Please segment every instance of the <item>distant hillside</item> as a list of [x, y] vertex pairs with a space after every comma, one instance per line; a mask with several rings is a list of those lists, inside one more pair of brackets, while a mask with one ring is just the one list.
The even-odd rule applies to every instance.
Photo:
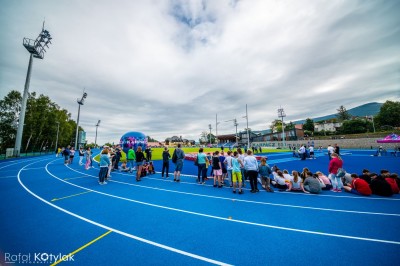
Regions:
[[[347, 110], [352, 116], [364, 116], [375, 115], [379, 113], [380, 109], [383, 104], [384, 103], [371, 102], [373, 103], [369, 103]], [[337, 118], [336, 114], [337, 113], [329, 115], [320, 117], [312, 118], [314, 122], [316, 122], [330, 119], [335, 118]], [[296, 124], [302, 124], [306, 121], [304, 120], [300, 120], [293, 122]]]

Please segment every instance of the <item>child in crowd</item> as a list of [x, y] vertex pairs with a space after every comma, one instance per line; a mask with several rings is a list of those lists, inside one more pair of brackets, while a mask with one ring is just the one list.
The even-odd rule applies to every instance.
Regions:
[[104, 149], [101, 153], [100, 159], [100, 163], [99, 180], [99, 184], [102, 185], [107, 184], [106, 179], [105, 181], [108, 171], [109, 167], [111, 164], [108, 154], [108, 149]]
[[155, 171], [154, 166], [152, 161], [150, 161], [148, 167], [148, 172], [147, 170], [148, 174], [155, 174]]
[[[282, 172], [278, 169], [275, 173], [275, 171], [273, 172], [274, 180], [274, 186], [279, 189], [281, 190], [285, 190], [288, 189], [287, 183], [285, 178]], [[289, 180], [288, 180], [289, 182], [291, 181]]]
[[352, 180], [351, 185], [349, 186], [345, 186], [343, 187], [346, 192], [348, 192], [359, 195], [370, 196], [372, 193], [368, 183], [364, 180], [358, 177], [357, 174], [351, 174]]
[[127, 166], [126, 162], [124, 160], [121, 164], [121, 166], [120, 171], [123, 172], [129, 172], [130, 171], [128, 167]]
[[271, 181], [270, 180], [270, 175], [272, 172], [270, 167], [266, 162], [266, 158], [264, 157], [262, 157], [260, 161], [259, 170], [259, 174], [261, 178], [262, 186], [267, 192], [274, 192], [274, 191], [270, 186]]
[[307, 193], [318, 194], [321, 192], [321, 186], [319, 181], [317, 180], [318, 176], [319, 175], [314, 174], [314, 176], [310, 171], [309, 173], [308, 171], [307, 176], [303, 184], [305, 192]]
[[302, 182], [302, 180], [298, 172], [296, 171], [292, 171], [292, 175], [293, 177], [290, 181], [288, 188], [286, 191], [289, 191], [298, 192], [302, 191], [306, 193], [306, 192], [304, 189]]
[[320, 189], [325, 190], [330, 190], [332, 189], [332, 185], [329, 178], [321, 172], [319, 171], [317, 171], [316, 174], [317, 174], [320, 181], [320, 182], [324, 184], [326, 186], [324, 186]]
[[236, 151], [234, 151], [232, 161], [232, 175], [233, 189], [233, 193], [236, 193], [236, 187], [238, 182], [239, 190], [239, 194], [243, 194], [242, 185], [242, 181], [241, 168], [244, 166], [242, 161], [239, 159], [238, 152]]
[[400, 189], [399, 188], [397, 181], [398, 181], [398, 175], [394, 173], [386, 177], [385, 178], [386, 181], [391, 187], [393, 194], [399, 194]]

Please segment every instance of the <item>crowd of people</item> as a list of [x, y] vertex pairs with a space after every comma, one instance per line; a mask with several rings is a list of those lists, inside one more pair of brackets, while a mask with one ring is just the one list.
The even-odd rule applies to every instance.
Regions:
[[[216, 151], [212, 154], [204, 152], [204, 148], [199, 148], [194, 164], [198, 167], [197, 183], [205, 184], [208, 179], [212, 179], [214, 188], [231, 187], [233, 193], [243, 194], [246, 183], [250, 183], [250, 193], [260, 192], [259, 188], [269, 192], [279, 191], [308, 193], [317, 194], [324, 190], [329, 190], [333, 192], [340, 192], [344, 191], [359, 195], [368, 196], [372, 194], [383, 196], [391, 196], [400, 192], [400, 180], [397, 174], [384, 169], [379, 173], [372, 173], [364, 168], [361, 173], [347, 173], [343, 168], [343, 161], [340, 155], [340, 147], [336, 144], [327, 148], [329, 161], [326, 175], [321, 170], [313, 173], [306, 166], [300, 171], [294, 170], [290, 172], [285, 169], [281, 170], [276, 165], [269, 167], [266, 156], [261, 158], [259, 163], [250, 149], [243, 151], [240, 147], [235, 151]], [[135, 173], [137, 183], [144, 177], [155, 173], [155, 168], [151, 158], [151, 149], [146, 149], [144, 153], [139, 145], [136, 151], [132, 148], [128, 150], [126, 161], [120, 163], [122, 155], [122, 148], [118, 145], [114, 147], [104, 146], [100, 154], [99, 167], [99, 184], [104, 186], [111, 177], [111, 172], [116, 171]], [[173, 174], [175, 182], [180, 182], [180, 177], [184, 162], [185, 154], [179, 143], [172, 156], [166, 146], [163, 150], [161, 176], [163, 178], [169, 178], [170, 159], [174, 165], [174, 170]], [[79, 148], [79, 165], [84, 165], [86, 170], [93, 167], [92, 153], [90, 148]], [[64, 164], [72, 164], [75, 156], [75, 151], [73, 147], [68, 146], [57, 151], [57, 157], [61, 154], [64, 158]], [[311, 160], [313, 157], [313, 147], [307, 147]], [[303, 148], [307, 149], [303, 145], [299, 151]]]

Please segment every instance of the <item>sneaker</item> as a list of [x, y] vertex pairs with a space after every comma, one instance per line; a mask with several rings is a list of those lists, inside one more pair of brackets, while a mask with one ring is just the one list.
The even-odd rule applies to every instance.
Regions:
[[236, 190], [233, 190], [233, 193], [236, 194]]
[[335, 191], [339, 193], [343, 191], [341, 189], [337, 189], [337, 190]]
[[176, 182], [180, 182], [180, 179], [177, 179]]
[[222, 188], [223, 186], [222, 185], [218, 185], [218, 188]]
[[173, 181], [176, 182], [177, 181], [175, 177]]
[[331, 189], [332, 192], [337, 192], [337, 189]]
[[245, 193], [241, 190], [239, 190], [238, 194], [242, 194]]
[[102, 183], [107, 184], [107, 182], [105, 181]]
[[249, 191], [252, 193], [256, 193], [256, 191], [254, 190]]
[[255, 189], [256, 192], [259, 192], [259, 189]]
[[214, 183], [213, 187], [217, 187], [216, 183], [215, 185]]

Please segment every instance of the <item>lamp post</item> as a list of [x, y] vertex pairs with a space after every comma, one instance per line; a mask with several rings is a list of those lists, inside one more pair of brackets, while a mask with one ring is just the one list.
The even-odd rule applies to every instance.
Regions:
[[77, 99], [78, 107], [77, 125], [76, 129], [75, 144], [75, 150], [79, 149], [78, 148], [78, 134], [79, 124], [80, 110], [80, 106], [84, 104], [84, 100], [87, 96], [87, 94], [88, 93], [84, 92], [81, 99]]
[[236, 147], [238, 147], [238, 140], [237, 131], [237, 127], [239, 124], [237, 123], [237, 119], [235, 118], [230, 120], [224, 121], [227, 122], [233, 121], [233, 123], [236, 129], [235, 137]]
[[250, 144], [249, 133], [248, 118], [247, 105], [246, 103], [246, 116], [243, 116], [243, 118], [246, 118], [246, 122], [247, 126], [246, 131], [247, 129], [247, 138], [248, 142], [247, 140], [248, 149], [250, 148]]
[[95, 125], [96, 127], [95, 144], [95, 147], [97, 147], [97, 131], [100, 124], [101, 120], [98, 120], [97, 124]]
[[44, 21], [42, 30], [36, 40], [25, 38], [23, 40], [23, 44], [30, 54], [30, 58], [29, 61], [27, 74], [25, 83], [24, 92], [21, 105], [21, 110], [19, 115], [19, 119], [17, 132], [14, 150], [14, 156], [19, 157], [20, 153], [23, 131], [26, 107], [29, 91], [29, 87], [32, 67], [33, 57], [41, 59], [45, 58], [44, 57], [44, 52], [46, 52], [45, 47], [48, 47], [48, 44], [51, 44], [51, 37], [49, 32], [44, 29]]
[[60, 123], [58, 122], [56, 122], [57, 126], [57, 132], [56, 141], [55, 148], [56, 152], [58, 148], [58, 144], [59, 132], [59, 127]]
[[283, 147], [285, 147], [285, 139], [284, 126], [283, 117], [287, 116], [286, 115], [283, 108], [282, 107], [278, 109], [278, 118], [279, 116], [282, 120], [282, 135], [283, 143]]
[[218, 122], [217, 115], [216, 113], [216, 143], [218, 148], [218, 130], [217, 132], [218, 124], [221, 122]]
[[212, 127], [210, 123], [209, 126], [210, 132], [209, 137], [209, 141], [211, 147], [211, 131]]

